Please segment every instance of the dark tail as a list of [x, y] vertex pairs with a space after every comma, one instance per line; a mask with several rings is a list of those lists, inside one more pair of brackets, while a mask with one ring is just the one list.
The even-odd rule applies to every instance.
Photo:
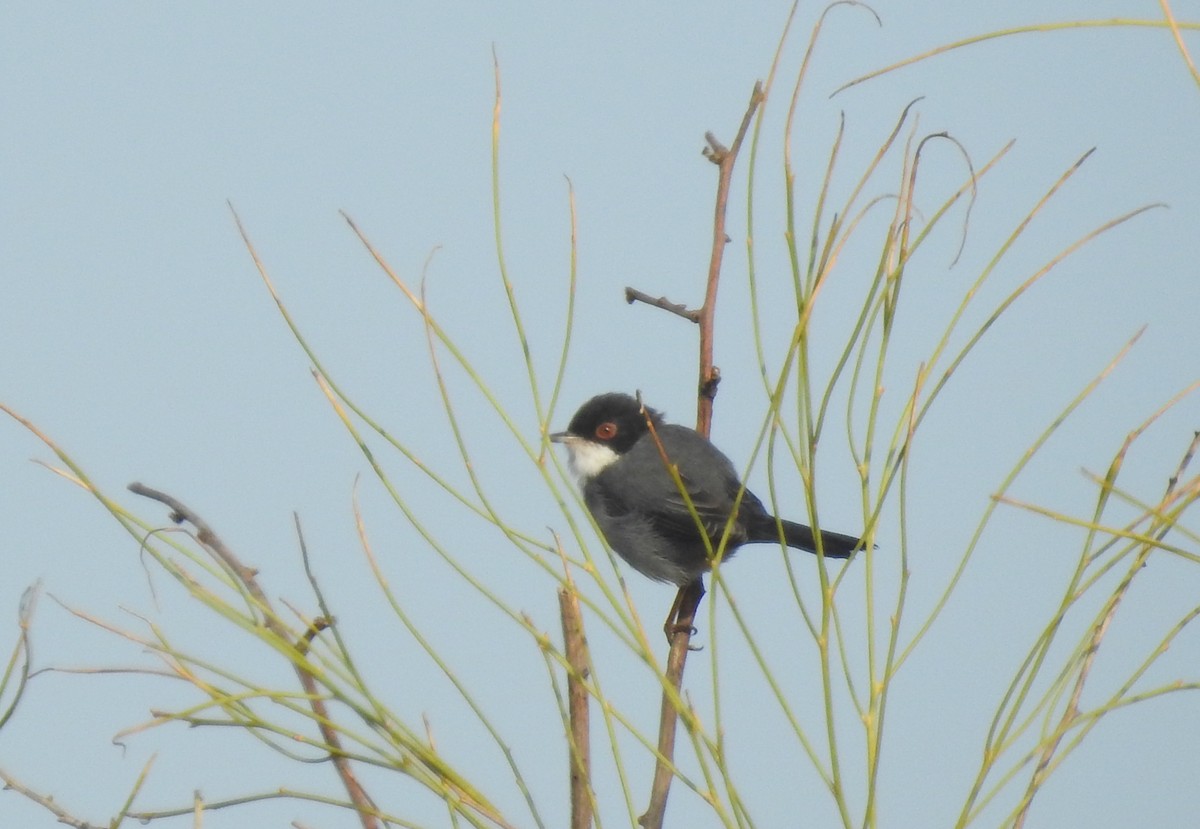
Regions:
[[[861, 540], [857, 537], [830, 531], [821, 531], [821, 544], [824, 555], [831, 558], [848, 558], [855, 549], [861, 547]], [[813, 530], [808, 526], [782, 519], [783, 536], [787, 546], [815, 553], [817, 548]], [[773, 517], [765, 516], [765, 520], [752, 528], [749, 534], [749, 542], [772, 543], [779, 543], [779, 529]]]

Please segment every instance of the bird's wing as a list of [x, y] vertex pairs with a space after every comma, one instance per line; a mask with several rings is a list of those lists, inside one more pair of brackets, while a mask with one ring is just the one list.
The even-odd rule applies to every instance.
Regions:
[[[632, 482], [627, 491], [630, 503], [641, 507], [647, 518], [661, 534], [692, 542], [699, 540], [697, 521], [714, 544], [719, 542], [725, 530], [738, 488], [736, 473], [727, 459], [707, 441], [699, 442], [691, 435], [665, 426], [660, 432], [665, 451], [678, 472], [683, 493], [668, 469], [657, 446], [643, 439], [631, 452], [650, 456], [642, 459], [639, 468], [651, 470], [641, 480]], [[731, 542], [736, 545], [745, 541], [743, 528], [736, 524], [731, 533]], [[746, 492], [741, 502], [743, 510], [755, 496]]]
[[729, 514], [729, 506], [706, 498], [704, 492], [690, 487], [686, 478], [683, 482], [696, 514], [689, 510], [687, 502], [679, 492], [664, 489], [669, 480], [660, 482], [663, 486], [655, 490], [656, 498], [641, 498], [636, 488], [614, 486], [601, 475], [588, 484], [586, 496], [593, 512], [618, 521], [635, 522], [662, 540], [694, 545], [702, 543], [700, 527], [714, 545], [718, 543], [724, 531]]
[[[701, 486], [681, 472], [680, 477], [687, 495], [687, 500], [677, 489], [666, 502], [669, 508], [663, 510], [658, 519], [662, 525], [673, 528], [675, 532], [695, 538], [697, 534], [697, 519], [707, 535], [716, 544], [725, 532], [733, 506], [732, 494], [724, 492], [714, 492]], [[731, 531], [731, 540], [734, 544], [741, 543], [742, 530], [736, 522]]]

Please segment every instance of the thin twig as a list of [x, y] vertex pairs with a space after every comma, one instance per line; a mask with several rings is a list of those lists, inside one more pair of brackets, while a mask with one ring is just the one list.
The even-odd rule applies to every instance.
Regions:
[[[1134, 578], [1144, 567], [1156, 545], [1145, 543], [1120, 583], [1109, 597], [1101, 617], [1094, 627], [1089, 639], [1070, 699], [1051, 738], [1042, 751], [1013, 824], [1014, 829], [1021, 829], [1024, 825], [1033, 799], [1049, 775], [1051, 763], [1065, 734], [1080, 716], [1080, 702], [1098, 652], [1118, 609]], [[1163, 503], [1170, 500], [1179, 479], [1190, 462], [1200, 444], [1200, 432], [1196, 432], [1175, 473], [1169, 480]], [[1161, 541], [1174, 525], [1168, 522], [1156, 534], [1156, 540]], [[1140, 432], [1135, 432], [1130, 435], [1117, 457], [1123, 456], [1132, 441]]]
[[[0, 713], [0, 731], [13, 716], [22, 700], [30, 678], [33, 660], [31, 629], [33, 617], [41, 591], [41, 584], [40, 580], [25, 590], [20, 601], [19, 618], [20, 634], [12, 655], [0, 679], [0, 691], [6, 690], [8, 683], [16, 672], [16, 686], [7, 709]], [[19, 661], [20, 667], [16, 667]]]
[[631, 287], [625, 287], [625, 299], [628, 304], [633, 304], [638, 301], [677, 315], [694, 323], [698, 323], [700, 319], [698, 310], [687, 309], [686, 305], [674, 303], [664, 297], [655, 298], [643, 292]]
[[43, 795], [29, 788], [0, 768], [0, 782], [3, 782], [4, 788], [13, 790], [30, 800], [38, 804], [54, 815], [59, 822], [74, 829], [103, 829], [100, 826], [87, 822], [72, 815], [56, 802], [53, 796]]

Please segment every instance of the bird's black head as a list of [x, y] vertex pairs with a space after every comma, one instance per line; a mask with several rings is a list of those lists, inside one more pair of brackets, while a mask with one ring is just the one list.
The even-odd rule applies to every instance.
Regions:
[[609, 393], [593, 397], [578, 410], [568, 425], [567, 434], [581, 439], [595, 442], [608, 446], [619, 455], [627, 451], [648, 431], [647, 416], [657, 426], [661, 421], [661, 413], [647, 407], [643, 414], [642, 406], [634, 397], [620, 393]]
[[661, 413], [648, 407], [644, 409], [634, 397], [619, 393], [597, 395], [585, 403], [572, 418], [566, 431], [550, 435], [552, 441], [565, 444], [570, 452], [572, 468], [583, 478], [591, 477], [630, 449], [648, 431], [647, 416], [657, 426], [662, 422]]

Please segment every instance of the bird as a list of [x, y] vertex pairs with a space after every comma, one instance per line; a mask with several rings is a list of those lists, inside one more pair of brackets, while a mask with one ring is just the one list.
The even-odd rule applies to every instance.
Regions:
[[704, 436], [685, 426], [665, 423], [662, 414], [624, 393], [605, 393], [591, 398], [574, 414], [565, 431], [549, 434], [549, 440], [567, 447], [569, 468], [578, 480], [586, 506], [609, 546], [637, 571], [653, 580], [683, 587], [697, 582], [711, 567], [713, 555], [722, 549], [726, 560], [745, 544], [772, 543], [821, 554], [829, 558], [848, 558], [862, 545], [859, 537], [821, 530], [819, 545], [811, 527], [771, 515], [756, 495], [744, 488], [731, 461]]

